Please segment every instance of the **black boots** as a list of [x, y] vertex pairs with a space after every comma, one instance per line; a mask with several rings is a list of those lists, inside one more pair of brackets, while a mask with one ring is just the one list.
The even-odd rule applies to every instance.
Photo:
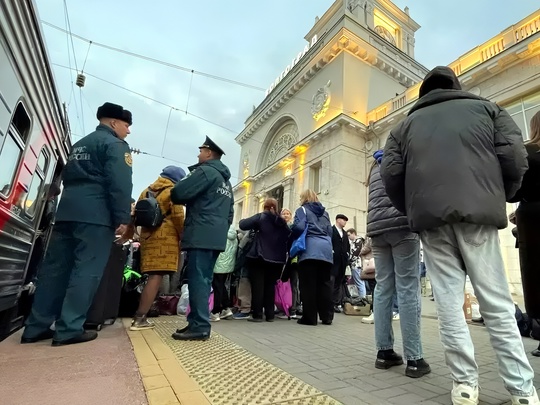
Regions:
[[431, 371], [429, 364], [423, 359], [416, 360], [408, 360], [405, 374], [409, 377], [414, 378], [418, 378], [430, 373]]
[[391, 367], [401, 365], [403, 364], [402, 356], [396, 353], [392, 348], [388, 350], [382, 350], [378, 351], [375, 366], [378, 369], [388, 369]]
[[[403, 358], [392, 349], [382, 350], [378, 351], [375, 366], [378, 369], [388, 369], [391, 367], [401, 365], [404, 363]], [[431, 371], [429, 364], [423, 359], [419, 359], [417, 360], [408, 360], [406, 370], [405, 372], [406, 376], [413, 378], [418, 378], [430, 373]]]

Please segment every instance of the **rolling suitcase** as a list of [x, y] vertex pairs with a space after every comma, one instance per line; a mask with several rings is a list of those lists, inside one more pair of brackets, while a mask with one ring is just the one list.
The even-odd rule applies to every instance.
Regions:
[[96, 293], [92, 305], [87, 314], [87, 319], [84, 325], [85, 329], [95, 329], [99, 331], [105, 325], [109, 325], [113, 324], [118, 316], [123, 279], [123, 272], [127, 259], [127, 252], [124, 246], [113, 243], [108, 262], [105, 268], [100, 284]]

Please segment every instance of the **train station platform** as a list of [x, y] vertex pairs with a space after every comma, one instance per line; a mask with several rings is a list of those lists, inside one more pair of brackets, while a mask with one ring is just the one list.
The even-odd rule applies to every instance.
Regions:
[[[444, 360], [433, 303], [424, 298], [422, 333], [425, 357], [432, 367], [432, 373], [419, 379], [412, 379], [404, 376], [405, 366], [384, 370], [374, 369], [375, 354], [373, 325], [360, 323], [361, 318], [337, 314], [333, 325], [312, 327], [298, 325], [295, 321], [277, 320], [272, 323], [253, 323], [237, 320], [222, 320], [214, 324], [211, 338], [205, 342], [178, 342], [170, 337], [174, 330], [185, 325], [185, 317], [157, 317], [155, 330], [133, 332], [128, 330], [130, 320], [125, 319], [103, 329], [95, 342], [67, 347], [50, 347], [50, 341], [29, 345], [19, 345], [20, 332], [0, 344], [0, 403], [8, 405], [85, 405], [90, 404], [133, 405], [137, 404], [162, 405], [249, 405], [262, 404], [306, 405], [421, 404], [450, 404], [451, 380]], [[470, 328], [476, 348], [476, 357], [480, 368], [481, 404], [509, 404], [509, 397], [497, 372], [496, 362], [485, 327], [471, 324]], [[540, 387], [540, 358], [529, 357], [537, 373], [536, 386]], [[394, 324], [397, 351], [402, 353], [399, 324], [398, 320]], [[523, 339], [528, 353], [537, 347], [538, 341]]]

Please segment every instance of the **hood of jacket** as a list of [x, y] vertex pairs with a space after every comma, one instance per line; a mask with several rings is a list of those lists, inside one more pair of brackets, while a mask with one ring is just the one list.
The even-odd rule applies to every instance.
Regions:
[[318, 217], [321, 217], [325, 212], [325, 207], [319, 202], [309, 202], [311, 203], [306, 203], [305, 206], [307, 208], [312, 212]]
[[232, 223], [228, 231], [227, 237], [229, 240], [233, 240], [238, 237], [235, 227]]
[[446, 89], [461, 90], [462, 88], [457, 77], [452, 69], [446, 66], [437, 66], [428, 73], [425, 77], [421, 86], [419, 90], [419, 98], [423, 97], [433, 90], [440, 89]]
[[194, 165], [189, 167], [190, 172], [194, 170], [198, 167], [204, 167], [202, 166], [212, 167], [215, 169], [224, 177], [225, 181], [229, 181], [231, 177], [231, 175], [230, 171], [226, 165], [224, 165], [222, 161], [218, 159], [212, 159], [205, 162]]
[[174, 187], [174, 184], [170, 179], [162, 177], [159, 177], [156, 181], [149, 186], [149, 187], [152, 191], [157, 192], [161, 191], [167, 188], [171, 188]]
[[444, 66], [438, 66], [427, 74], [419, 90], [419, 99], [411, 109], [408, 114], [409, 115], [420, 109], [436, 104], [451, 100], [460, 99], [468, 99], [487, 100], [483, 98], [462, 90], [458, 79], [452, 69]]

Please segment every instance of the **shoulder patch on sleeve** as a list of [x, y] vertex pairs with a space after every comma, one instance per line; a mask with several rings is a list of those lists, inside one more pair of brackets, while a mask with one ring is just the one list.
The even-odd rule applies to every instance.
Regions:
[[127, 166], [132, 167], [132, 156], [131, 154], [126, 152], [124, 155], [126, 165], [129, 165]]

